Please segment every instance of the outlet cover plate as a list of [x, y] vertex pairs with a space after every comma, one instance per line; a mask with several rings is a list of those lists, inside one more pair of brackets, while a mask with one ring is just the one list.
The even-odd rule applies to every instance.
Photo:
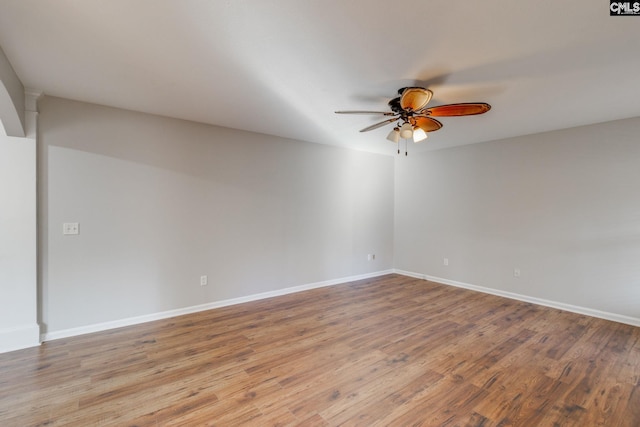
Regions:
[[78, 235], [79, 233], [79, 223], [75, 222], [77, 223], [63, 223], [63, 234], [66, 235]]

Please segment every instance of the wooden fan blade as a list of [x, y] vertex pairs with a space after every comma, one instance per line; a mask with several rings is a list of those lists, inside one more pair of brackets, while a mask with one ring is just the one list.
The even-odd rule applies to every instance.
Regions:
[[391, 112], [368, 111], [364, 110], [350, 110], [346, 111], [342, 110], [344, 111], [335, 111], [335, 113], [340, 114], [379, 114], [387, 116], [395, 115], [395, 113]]
[[417, 126], [426, 132], [431, 132], [439, 130], [444, 125], [435, 119], [428, 117], [424, 117], [416, 116], [414, 118], [415, 122], [415, 126]]
[[425, 110], [426, 115], [439, 117], [458, 116], [476, 115], [485, 113], [490, 110], [491, 106], [486, 103], [460, 103], [456, 104], [451, 104], [433, 107]]
[[400, 104], [403, 110], [419, 111], [425, 107], [431, 99], [433, 94], [430, 90], [422, 88], [416, 87], [410, 87], [405, 89], [402, 93], [400, 100]]
[[383, 126], [398, 120], [398, 118], [394, 117], [395, 118], [388, 119], [382, 122], [380, 122], [360, 130], [360, 132], [365, 132], [376, 129]]

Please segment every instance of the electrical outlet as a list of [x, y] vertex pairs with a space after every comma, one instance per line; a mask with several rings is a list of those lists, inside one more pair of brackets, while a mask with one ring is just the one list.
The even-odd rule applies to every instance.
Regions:
[[444, 266], [448, 266], [449, 264], [449, 260], [448, 258], [444, 258], [443, 260], [443, 264]]
[[520, 269], [516, 268], [514, 270], [514, 277], [518, 278], [521, 277], [521, 273]]
[[368, 254], [367, 256], [367, 260], [370, 261], [376, 260], [375, 259], [375, 254]]
[[204, 275], [200, 277], [200, 285], [203, 286], [204, 286], [208, 284], [208, 277], [205, 275]]
[[63, 234], [66, 235], [78, 235], [79, 233], [79, 223], [75, 222], [77, 223], [63, 223]]

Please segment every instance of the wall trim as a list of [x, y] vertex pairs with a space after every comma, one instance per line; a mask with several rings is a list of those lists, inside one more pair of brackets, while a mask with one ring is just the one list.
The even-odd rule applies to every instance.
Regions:
[[602, 319], [630, 325], [640, 327], [640, 318], [636, 318], [628, 316], [568, 304], [524, 295], [496, 289], [484, 287], [423, 274], [396, 269], [393, 269], [394, 273], [406, 276], [430, 281], [443, 284], [494, 295], [553, 308]]
[[640, 318], [636, 318], [534, 297], [466, 283], [399, 269], [390, 269], [381, 271], [317, 282], [219, 301], [139, 316], [46, 333], [39, 335], [39, 327], [31, 325], [9, 330], [0, 330], [0, 353], [39, 345], [38, 336], [42, 342], [65, 338], [92, 333], [154, 321], [233, 305], [325, 287], [391, 274], [397, 274], [422, 280], [426, 280], [442, 284], [466, 289], [553, 308], [630, 325], [640, 327]]
[[40, 345], [40, 329], [38, 324], [28, 324], [16, 327], [1, 329], [0, 332], [0, 353], [8, 352], [33, 347]]
[[394, 273], [394, 269], [390, 269], [371, 273], [368, 273], [312, 283], [265, 292], [246, 296], [212, 302], [204, 304], [187, 307], [112, 321], [73, 328], [52, 332], [48, 332], [41, 335], [41, 341], [48, 341], [76, 336], [144, 323], [199, 312], [253, 301], [295, 293], [313, 289], [331, 286], [364, 279], [372, 278]]

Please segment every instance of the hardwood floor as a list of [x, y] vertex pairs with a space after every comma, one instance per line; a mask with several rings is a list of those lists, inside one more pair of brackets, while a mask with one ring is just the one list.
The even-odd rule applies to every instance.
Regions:
[[0, 426], [196, 426], [200, 425], [409, 426], [640, 426], [640, 328], [395, 275], [390, 275], [110, 331], [49, 342], [40, 347], [0, 355]]

